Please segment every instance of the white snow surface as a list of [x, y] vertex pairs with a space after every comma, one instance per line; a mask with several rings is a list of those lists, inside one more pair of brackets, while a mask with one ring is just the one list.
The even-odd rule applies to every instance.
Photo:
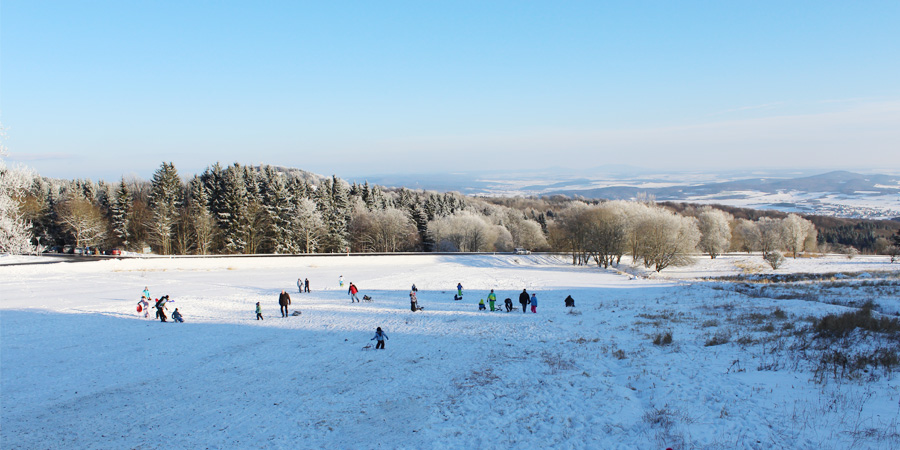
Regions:
[[[159, 258], [0, 266], [0, 448], [7, 449], [525, 449], [644, 449], [895, 448], [899, 445], [900, 385], [895, 375], [872, 380], [814, 383], [809, 368], [760, 369], [771, 355], [735, 344], [704, 346], [714, 329], [707, 324], [725, 314], [769, 313], [777, 307], [794, 317], [819, 316], [847, 308], [810, 301], [743, 297], [696, 278], [742, 272], [746, 255], [725, 256], [647, 278], [612, 269], [571, 265], [568, 258], [543, 255], [408, 255], [215, 258]], [[829, 258], [789, 260], [781, 272], [897, 271], [885, 258]], [[167, 293], [187, 321], [181, 325], [146, 319], [134, 309], [145, 285], [155, 298]], [[514, 312], [478, 312], [477, 302], [495, 288], [500, 308], [505, 297], [514, 299]], [[289, 292], [299, 316], [280, 318], [277, 301], [281, 288]], [[538, 295], [537, 314], [523, 313], [517, 297], [523, 288]], [[375, 301], [350, 304], [346, 286], [337, 286], [340, 275]], [[368, 349], [377, 326], [389, 336], [385, 350]], [[408, 292], [414, 282], [424, 311], [410, 312]], [[660, 330], [673, 333], [673, 345], [657, 346], [650, 341]], [[310, 278], [312, 293], [297, 293], [296, 278]], [[457, 282], [464, 284], [464, 301], [452, 301]], [[255, 321], [255, 302], [261, 302], [265, 321]], [[565, 308], [562, 299], [572, 294], [576, 309]], [[895, 289], [878, 301], [898, 302]]]

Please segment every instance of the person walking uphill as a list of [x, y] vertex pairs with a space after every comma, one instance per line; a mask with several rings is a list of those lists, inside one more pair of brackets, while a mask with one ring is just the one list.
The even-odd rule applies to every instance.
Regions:
[[289, 315], [288, 310], [288, 306], [292, 303], [289, 295], [284, 289], [279, 296], [279, 300], [280, 310], [282, 317], [288, 317]]
[[523, 289], [523, 291], [519, 296], [519, 301], [522, 306], [523, 313], [526, 313], [526, 306], [529, 302], [529, 294], [528, 296], [527, 290]]
[[536, 308], [538, 304], [537, 298], [535, 293], [532, 293], [530, 300], [532, 313], [536, 313]]
[[375, 335], [371, 340], [377, 340], [377, 343], [375, 349], [384, 349], [385, 339], [389, 339], [387, 335], [384, 333], [380, 327], [377, 327]]
[[351, 304], [354, 300], [359, 303], [359, 298], [357, 297], [358, 289], [352, 282], [349, 285], [348, 293], [351, 297]]
[[256, 312], [257, 320], [264, 320], [263, 315], [262, 317], [260, 302], [256, 302]]

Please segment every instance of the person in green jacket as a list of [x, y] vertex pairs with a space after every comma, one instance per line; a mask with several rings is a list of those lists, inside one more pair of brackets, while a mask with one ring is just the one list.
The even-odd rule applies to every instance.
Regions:
[[493, 289], [491, 289], [491, 291], [488, 296], [490, 311], [495, 311], [495, 308], [496, 296]]
[[261, 309], [260, 302], [257, 302], [256, 305], [256, 310], [257, 320], [264, 320], [262, 315], [261, 313]]

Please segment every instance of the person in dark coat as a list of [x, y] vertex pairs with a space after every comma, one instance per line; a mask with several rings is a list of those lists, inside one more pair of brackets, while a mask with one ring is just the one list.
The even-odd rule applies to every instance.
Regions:
[[568, 307], [575, 307], [574, 300], [571, 295], [570, 295], [566, 297], [565, 302], [565, 306]]
[[309, 281], [307, 277], [304, 281], [304, 288], [306, 293], [308, 293], [310, 292], [309, 285]]
[[289, 294], [284, 290], [282, 290], [279, 299], [280, 310], [283, 318], [289, 316], [288, 310], [288, 306], [292, 303]]
[[519, 301], [522, 306], [523, 312], [524, 313], [526, 313], [526, 306], [530, 301], [529, 294], [528, 294], [526, 289], [523, 289], [523, 291], [519, 296]]
[[511, 298], [507, 298], [504, 300], [506, 311], [506, 312], [510, 312], [513, 308], [513, 303]]

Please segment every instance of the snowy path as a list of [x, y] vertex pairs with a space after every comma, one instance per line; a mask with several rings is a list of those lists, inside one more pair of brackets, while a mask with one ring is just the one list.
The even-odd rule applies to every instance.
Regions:
[[[731, 345], [704, 347], [705, 332], [698, 324], [720, 314], [723, 303], [734, 313], [772, 310], [777, 302], [759, 298], [754, 304], [706, 286], [669, 281], [638, 280], [544, 256], [421, 256], [394, 257], [217, 259], [118, 261], [0, 268], [0, 380], [2, 387], [0, 446], [5, 449], [70, 448], [98, 449], [365, 448], [451, 449], [456, 448], [845, 448], [849, 441], [845, 415], [822, 415], [820, 386], [810, 383], [808, 374], [791, 371], [757, 371], [754, 357]], [[186, 318], [187, 324], [163, 324], [137, 317], [134, 307], [144, 285], [156, 296], [169, 293]], [[862, 408], [867, 426], [888, 426], [897, 415], [900, 387], [895, 379], [876, 384], [881, 394]], [[491, 288], [514, 301], [515, 312], [478, 312], [476, 304]], [[800, 315], [825, 314], [832, 306], [783, 300], [776, 305]], [[539, 294], [539, 314], [522, 314], [516, 295], [524, 288]], [[340, 274], [376, 301], [349, 304], [346, 288], [336, 286]], [[280, 318], [276, 298], [283, 287], [302, 316]], [[390, 336], [385, 351], [363, 350], [378, 325]], [[662, 348], [651, 343], [653, 332], [672, 329], [676, 344]], [[410, 284], [417, 284], [423, 312], [410, 312], [407, 294]], [[310, 278], [313, 293], [296, 294], [296, 277]], [[452, 297], [457, 281], [465, 285], [465, 301], [453, 302]], [[568, 293], [576, 299], [577, 314], [572, 314], [561, 304]], [[864, 448], [889, 448], [896, 440], [872, 440]], [[266, 321], [254, 321], [253, 307], [261, 301]], [[865, 387], [847, 388], [846, 396], [862, 397]]]

